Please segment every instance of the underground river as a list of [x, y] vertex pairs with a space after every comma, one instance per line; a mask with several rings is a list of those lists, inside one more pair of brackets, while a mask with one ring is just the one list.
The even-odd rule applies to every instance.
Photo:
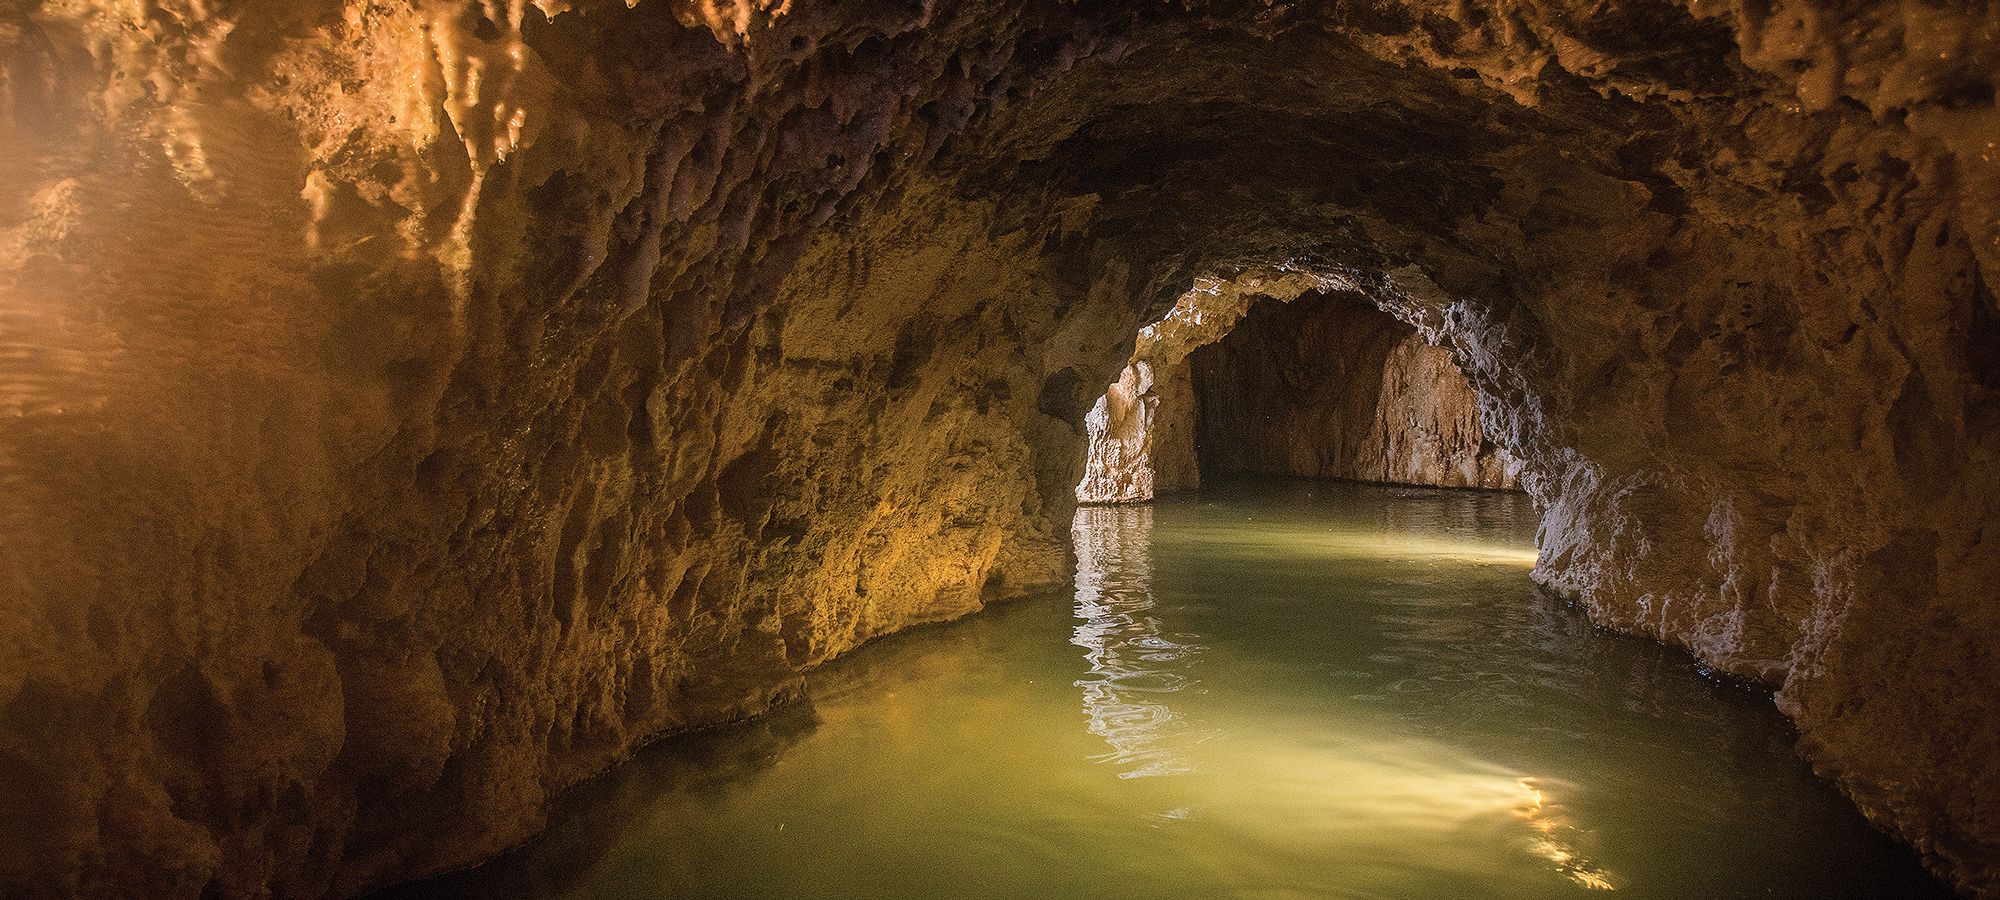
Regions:
[[1686, 655], [1647, 641], [1594, 631], [1580, 613], [1537, 594], [1530, 581], [1535, 517], [1524, 495], [1327, 483], [1244, 482], [1147, 506], [1083, 508], [1074, 527], [1079, 567], [1074, 590], [882, 640], [808, 676], [806, 699], [746, 725], [664, 741], [565, 798], [543, 839], [481, 868], [392, 892], [398, 897], [761, 898], [1557, 897], [1598, 893], [1657, 898], [1890, 898], [1947, 896], [1915, 863], [1792, 755], [1793, 734], [1762, 693], [1705, 679]]

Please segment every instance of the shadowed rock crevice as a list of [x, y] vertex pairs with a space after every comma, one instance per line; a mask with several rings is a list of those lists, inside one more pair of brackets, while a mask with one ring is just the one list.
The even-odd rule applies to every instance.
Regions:
[[27, 896], [319, 896], [461, 866], [533, 835], [549, 799], [653, 736], [742, 717], [784, 696], [799, 672], [873, 637], [1063, 582], [1089, 406], [1132, 357], [1132, 337], [1200, 279], [1291, 278], [1293, 293], [1359, 294], [1450, 360], [1476, 394], [1481, 429], [1543, 512], [1537, 578], [1611, 627], [1684, 646], [1712, 668], [1773, 687], [1813, 765], [1968, 893], [2000, 893], [2000, 716], [1995, 712], [2000, 436], [1991, 343], [2000, 266], [2000, 179], [1991, 152], [2000, 13], [1978, 5], [1321, 3], [1076, 4], [1020, 0], [949, 3], [219, 3], [27, 3], [0, 16], [0, 762], [0, 796], [33, 831], [0, 831], [0, 893]]

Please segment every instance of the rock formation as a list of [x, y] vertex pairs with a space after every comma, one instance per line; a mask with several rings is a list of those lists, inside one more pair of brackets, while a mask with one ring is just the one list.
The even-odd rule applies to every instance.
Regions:
[[1209, 277], [1198, 278], [1194, 287], [1180, 296], [1162, 319], [1141, 329], [1126, 365], [1085, 417], [1086, 455], [1084, 474], [1075, 491], [1078, 503], [1124, 503], [1151, 500], [1155, 494], [1194, 489], [1201, 483], [1194, 442], [1194, 390], [1188, 357], [1195, 349], [1215, 342], [1230, 332], [1256, 301], [1287, 302], [1315, 287], [1315, 279], [1297, 274], [1256, 270], [1226, 280]]
[[[1165, 318], [1140, 330], [1131, 359], [1086, 417], [1086, 471], [1075, 492], [1079, 503], [1126, 503], [1199, 486], [1204, 463], [1215, 473], [1254, 472], [1445, 487], [1514, 488], [1514, 461], [1485, 435], [1478, 418], [1477, 395], [1446, 352], [1359, 295], [1295, 297], [1315, 287], [1311, 280], [1256, 271], [1227, 282], [1205, 279], [1178, 300]], [[1260, 299], [1259, 314], [1243, 319]]]
[[1189, 361], [1193, 369], [1195, 460], [1209, 473], [1256, 472], [1434, 486], [1500, 489], [1517, 487], [1511, 471], [1517, 464], [1485, 435], [1479, 421], [1477, 395], [1443, 349], [1431, 346], [1411, 327], [1380, 311], [1360, 296], [1310, 295], [1287, 304], [1260, 304], [1223, 340], [1195, 351]]
[[29, 0], [0, 9], [0, 803], [0, 895], [13, 896], [322, 897], [464, 864], [534, 834], [546, 800], [652, 736], [761, 709], [800, 671], [874, 636], [1061, 581], [1088, 406], [1131, 356], [1132, 335], [1196, 282], [1270, 270], [1367, 298], [1448, 353], [1478, 393], [1480, 422], [1544, 513], [1537, 578], [1607, 625], [1681, 645], [1717, 670], [1772, 685], [1812, 764], [1969, 894], [2000, 897], [2000, 552], [2000, 159], [2000, 8], [1968, 2], [1331, 0], [1081, 4], [1042, 0], [509, 0]]

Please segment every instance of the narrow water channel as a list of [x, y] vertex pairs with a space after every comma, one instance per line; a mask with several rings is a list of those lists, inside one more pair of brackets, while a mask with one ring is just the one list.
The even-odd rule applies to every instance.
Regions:
[[1459, 898], [1611, 895], [1656, 898], [1893, 898], [1945, 896], [1914, 862], [1793, 756], [1791, 732], [1763, 694], [1706, 680], [1685, 655], [1648, 642], [1594, 631], [1580, 613], [1537, 595], [1529, 580], [1535, 517], [1521, 495], [1321, 483], [1248, 482], [1147, 506], [1083, 509], [1074, 530], [1080, 564], [1074, 590], [878, 642], [812, 675], [808, 700], [745, 726], [664, 742], [566, 799], [544, 839], [489, 866], [407, 889], [406, 897], [725, 898]]

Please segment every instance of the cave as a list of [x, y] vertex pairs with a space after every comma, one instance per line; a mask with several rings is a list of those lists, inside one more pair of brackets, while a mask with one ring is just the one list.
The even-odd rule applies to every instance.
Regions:
[[[1578, 689], [1618, 676], [1729, 693], [1663, 733], [1705, 778], [1752, 754], [1884, 867], [1912, 869], [1895, 890], [2000, 898], [2000, 561], [1987, 529], [2000, 529], [2000, 6], [1965, 2], [1202, 0], [1172, 3], [904, 0], [29, 0], [0, 9], [0, 801], [0, 897], [348, 897], [399, 889], [527, 847], [587, 841], [575, 821], [662, 822], [631, 794], [682, 793], [724, 767], [762, 767], [775, 785], [865, 698], [917, 703], [967, 647], [1056, 633], [1085, 711], [1061, 741], [1119, 742], [1117, 711], [1181, 722], [1111, 690], [1152, 653], [1223, 667], [1263, 640], [1277, 660], [1331, 679], [1387, 651], [1336, 642], [1351, 622], [1444, 641], [1490, 621], [1484, 646]], [[1370, 765], [1339, 770], [1381, 809], [1407, 797], [1484, 798], [1516, 852], [1571, 890], [1663, 891], [1589, 859], [1592, 837], [1558, 813], [1577, 786], [1469, 758], [1414, 776], [1394, 749], [1450, 731], [1386, 735]], [[1245, 631], [1160, 598], [1225, 569], [1309, 596], [1367, 552], [1398, 560], [1361, 600]], [[1255, 476], [1328, 522], [1274, 521], [1255, 549], [1195, 537], [1248, 537], [1207, 503]], [[1238, 729], [1265, 737], [1260, 770], [1305, 780], [1326, 720], [1273, 714]], [[1463, 575], [1453, 619], [1409, 624], [1437, 564]], [[1227, 805], [1164, 805], [1144, 835], [1228, 825]], [[1420, 652], [1399, 659], [1454, 684], [1488, 669]], [[1281, 855], [1310, 851], [1270, 818], [1242, 824]], [[1282, 808], [1322, 794], [1263, 781], [1243, 788]], [[1838, 853], [1805, 841], [1785, 865], [1803, 878]], [[1603, 700], [1626, 713], [1674, 706], [1650, 693]], [[1895, 896], [1834, 882], [1795, 896]], [[1724, 823], [1701, 847], [1739, 857]], [[1747, 879], [1784, 854], [1731, 863]]]
[[1517, 489], [1517, 462], [1487, 436], [1480, 422], [1477, 394], [1450, 354], [1355, 291], [1320, 292], [1272, 297], [1208, 282], [1182, 295], [1164, 318], [1140, 330], [1133, 355], [1086, 416], [1087, 456], [1075, 499], [1083, 504], [1144, 502], [1162, 494], [1198, 489], [1204, 480], [1253, 473], [1458, 488]]

